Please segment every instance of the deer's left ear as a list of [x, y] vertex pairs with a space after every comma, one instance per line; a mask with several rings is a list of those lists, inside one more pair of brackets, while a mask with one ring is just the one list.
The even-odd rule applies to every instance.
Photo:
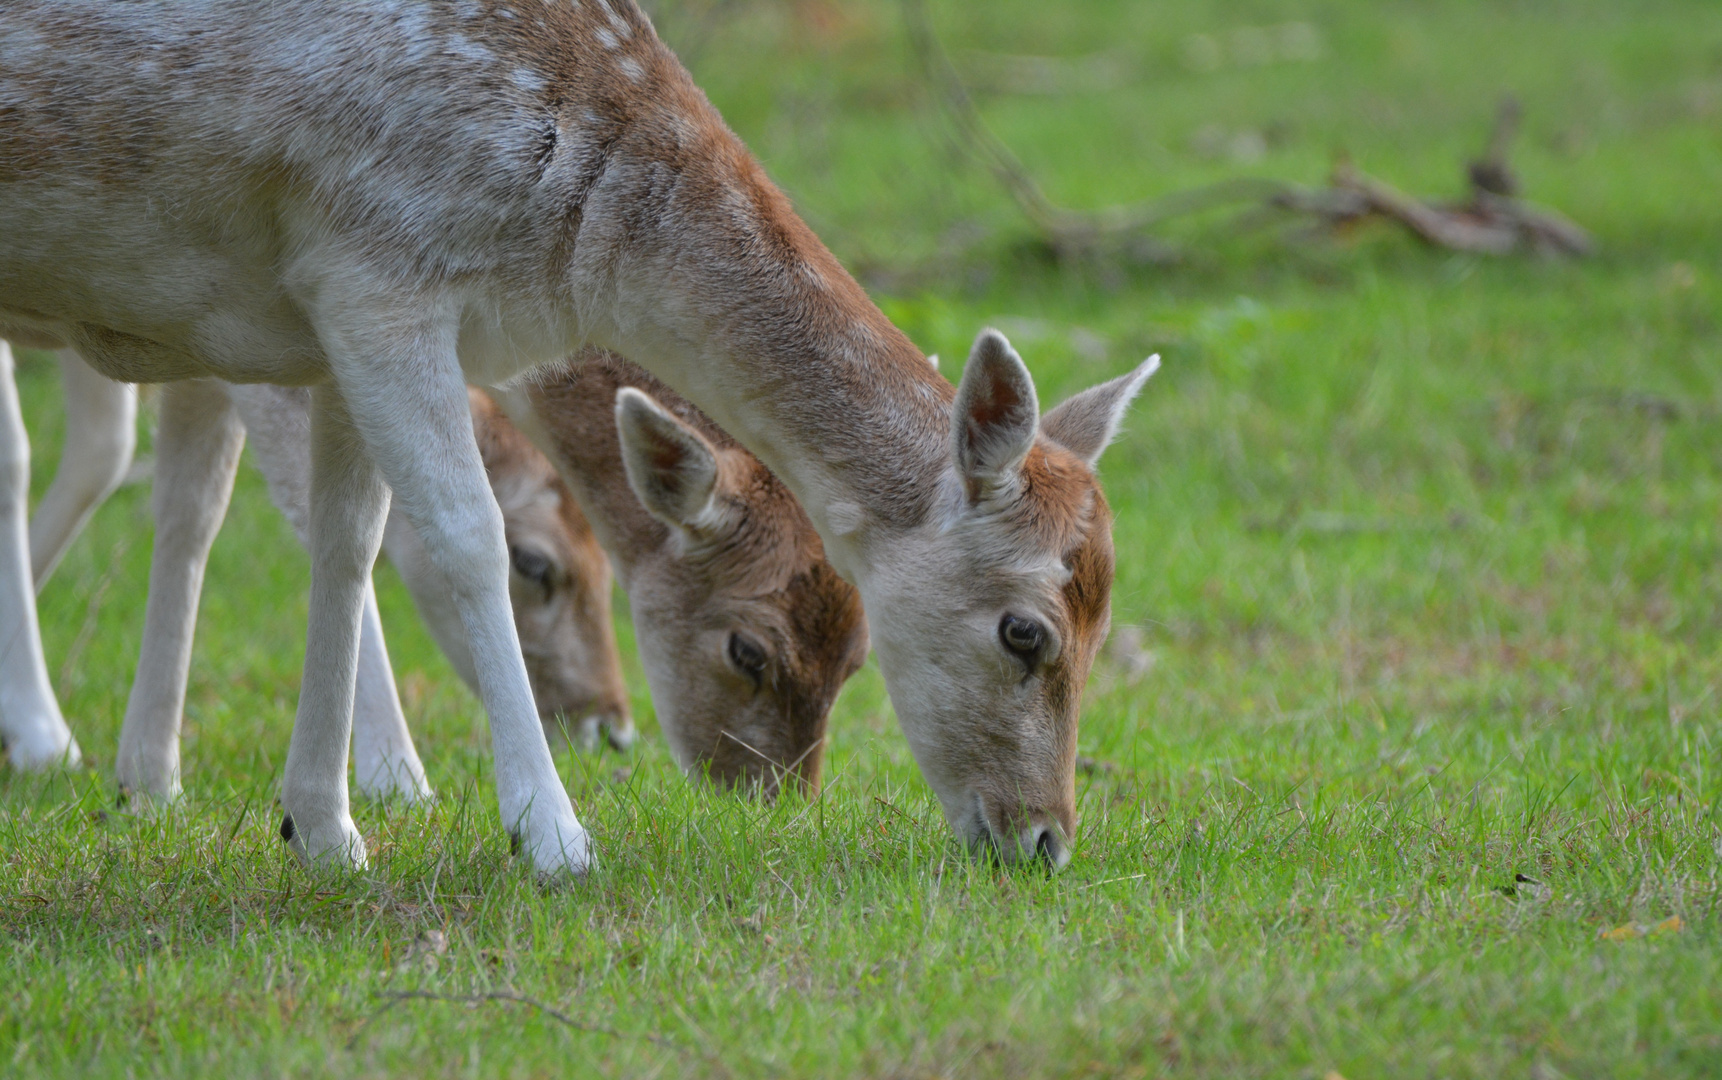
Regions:
[[1002, 334], [989, 328], [977, 337], [958, 388], [952, 422], [956, 464], [974, 498], [1013, 483], [1017, 472], [1033, 444], [1039, 421], [1036, 391], [1026, 367]]
[[1081, 392], [1050, 411], [1041, 419], [1041, 431], [1050, 439], [1057, 442], [1092, 466], [1115, 435], [1125, 411], [1144, 383], [1159, 367], [1160, 359], [1157, 354], [1148, 358], [1132, 372]]
[[667, 524], [695, 535], [718, 522], [717, 493], [719, 466], [715, 449], [701, 436], [636, 387], [622, 387], [617, 394], [616, 415], [625, 473], [630, 487], [648, 511]]

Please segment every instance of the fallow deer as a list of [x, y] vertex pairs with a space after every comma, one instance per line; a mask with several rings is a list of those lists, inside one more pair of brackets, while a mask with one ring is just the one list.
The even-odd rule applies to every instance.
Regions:
[[828, 714], [844, 681], [860, 667], [867, 654], [867, 632], [858, 593], [826, 561], [818, 534], [790, 492], [755, 458], [675, 392], [616, 354], [591, 349], [496, 396], [559, 468], [589, 518], [629, 598], [637, 643], [660, 725], [681, 768], [726, 786], [750, 788], [772, 797], [786, 778], [807, 794], [818, 790]]
[[465, 382], [497, 385], [589, 343], [615, 349], [677, 389], [757, 456], [802, 502], [837, 570], [860, 589], [885, 682], [910, 745], [958, 837], [1010, 860], [1037, 855], [1062, 865], [1075, 830], [1074, 768], [1081, 689], [1110, 620], [1111, 520], [1092, 467], [1151, 365], [1099, 386], [1041, 418], [1031, 376], [1000, 334], [981, 334], [957, 389], [943, 381], [803, 224], [630, 0], [166, 0], [124, 5], [71, 0], [14, 0], [0, 15], [0, 336], [74, 348], [102, 374], [131, 382], [200, 378], [313, 385], [312, 588], [305, 675], [282, 787], [287, 842], [309, 861], [362, 865], [365, 846], [348, 813], [346, 761], [364, 586], [392, 489], [455, 594], [491, 722], [501, 819], [541, 872], [586, 872], [592, 845], [557, 777], [533, 704], [508, 605], [505, 539], [472, 434]]

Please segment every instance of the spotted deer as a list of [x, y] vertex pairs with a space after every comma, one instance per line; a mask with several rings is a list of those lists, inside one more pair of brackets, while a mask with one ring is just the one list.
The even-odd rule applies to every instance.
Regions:
[[363, 865], [366, 848], [348, 813], [346, 758], [364, 588], [392, 491], [455, 595], [491, 723], [499, 812], [518, 849], [543, 873], [586, 873], [594, 852], [555, 771], [533, 704], [508, 605], [506, 541], [471, 430], [465, 383], [497, 385], [591, 343], [630, 357], [687, 398], [758, 457], [803, 504], [833, 566], [860, 591], [881, 670], [909, 745], [959, 839], [1003, 857], [1067, 861], [1075, 826], [1074, 765], [1081, 689], [1108, 625], [1113, 560], [1109, 514], [1092, 468], [1151, 364], [1082, 394], [1042, 417], [1029, 371], [999, 333], [981, 333], [957, 388], [942, 380], [802, 222], [630, 0], [154, 0], [133, 4], [16, 0], [0, 16], [0, 337], [73, 347], [103, 375], [132, 382], [202, 378], [312, 386], [311, 599], [305, 674], [281, 790], [289, 846], [310, 862]]
[[556, 465], [592, 523], [629, 598], [635, 635], [660, 726], [680, 767], [724, 786], [751, 789], [771, 797], [786, 779], [806, 794], [818, 790], [828, 715], [842, 684], [865, 660], [869, 639], [858, 593], [827, 562], [820, 538], [797, 501], [774, 475], [693, 406], [641, 368], [612, 353], [590, 348], [570, 361], [496, 395]]

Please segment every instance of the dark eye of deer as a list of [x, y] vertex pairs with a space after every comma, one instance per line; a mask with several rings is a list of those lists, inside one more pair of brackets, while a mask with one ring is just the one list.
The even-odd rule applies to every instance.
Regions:
[[767, 661], [765, 651], [756, 643], [738, 633], [732, 633], [728, 639], [727, 652], [730, 662], [741, 672], [752, 680], [756, 686], [761, 684]]
[[554, 566], [550, 559], [541, 552], [523, 546], [511, 546], [510, 551], [511, 562], [515, 571], [525, 578], [536, 583], [547, 592], [551, 591]]
[[1043, 626], [1033, 619], [1007, 614], [1001, 621], [999, 629], [1000, 638], [1005, 647], [1031, 668], [1044, 646], [1046, 635]]

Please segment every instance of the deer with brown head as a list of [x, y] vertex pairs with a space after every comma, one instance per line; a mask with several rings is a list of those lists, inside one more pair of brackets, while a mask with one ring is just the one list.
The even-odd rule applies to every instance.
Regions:
[[637, 366], [602, 350], [589, 350], [503, 398], [559, 468], [589, 517], [629, 598], [637, 643], [660, 725], [681, 768], [725, 786], [757, 790], [770, 798], [786, 779], [808, 794], [818, 789], [828, 715], [842, 683], [865, 661], [868, 637], [858, 594], [825, 560], [822, 542], [798, 502], [762, 464], [684, 399]]

